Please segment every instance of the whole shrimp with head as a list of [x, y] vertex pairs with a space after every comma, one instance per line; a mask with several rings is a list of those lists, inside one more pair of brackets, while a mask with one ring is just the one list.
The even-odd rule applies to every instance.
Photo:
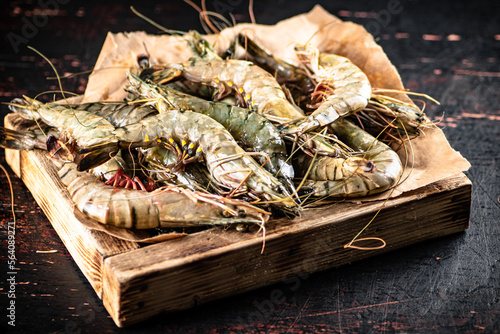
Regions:
[[[59, 169], [58, 174], [62, 183], [67, 186], [69, 193], [77, 208], [87, 216], [103, 224], [124, 228], [147, 229], [162, 227], [184, 227], [205, 225], [214, 226], [223, 226], [236, 225], [242, 223], [256, 224], [263, 227], [270, 216], [268, 212], [241, 200], [217, 195], [170, 186], [162, 187], [151, 192], [143, 191], [121, 186], [111, 185], [109, 181], [105, 183], [98, 180], [94, 174], [79, 171], [76, 164], [69, 162], [64, 163], [53, 158], [53, 161]], [[19, 150], [46, 149], [45, 140], [45, 133], [39, 130], [27, 131], [21, 131], [0, 127], [0, 147]], [[125, 166], [125, 162], [117, 156], [100, 165], [93, 172], [107, 177], [116, 176], [116, 170]], [[57, 129], [51, 128], [50, 132], [56, 133]]]
[[70, 194], [77, 207], [87, 216], [103, 224], [125, 228], [148, 229], [159, 227], [184, 227], [206, 225], [226, 225], [242, 223], [253, 223], [262, 226], [269, 219], [269, 214], [265, 211], [240, 200], [174, 187], [163, 187], [150, 192], [114, 187], [97, 181], [92, 174], [76, 171], [76, 165], [69, 163], [65, 163], [58, 173], [61, 180], [68, 188]]

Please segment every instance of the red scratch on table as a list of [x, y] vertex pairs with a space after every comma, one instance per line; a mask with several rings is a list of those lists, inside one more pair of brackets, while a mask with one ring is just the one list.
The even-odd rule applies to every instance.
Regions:
[[447, 40], [450, 41], [459, 41], [461, 40], [461, 36], [455, 34], [451, 34], [447, 36]]
[[424, 40], [433, 41], [439, 41], [443, 38], [439, 35], [425, 34], [423, 34], [422, 37]]
[[[462, 112], [462, 116], [464, 117], [480, 119], [481, 118], [486, 118], [492, 120], [500, 120], [500, 116], [496, 115], [489, 115], [482, 113], [476, 113]], [[499, 113], [500, 115], [500, 112]]]
[[374, 12], [356, 11], [354, 13], [354, 17], [361, 18], [377, 18], [378, 16], [378, 14]]
[[468, 111], [463, 110], [460, 115], [458, 115], [455, 117], [449, 116], [445, 117], [439, 116], [432, 117], [432, 119], [436, 125], [441, 126], [453, 127], [453, 128], [457, 127], [457, 121], [467, 118], [478, 119], [487, 119], [493, 121], [500, 121], [500, 111], [492, 112], [496, 114], [477, 113], [473, 113]]
[[347, 10], [341, 10], [338, 12], [338, 16], [345, 17], [350, 17], [352, 16], [352, 12]]
[[436, 59], [427, 57], [423, 57], [419, 59], [421, 60], [420, 61], [424, 63], [431, 63], [436, 61], [434, 60]]

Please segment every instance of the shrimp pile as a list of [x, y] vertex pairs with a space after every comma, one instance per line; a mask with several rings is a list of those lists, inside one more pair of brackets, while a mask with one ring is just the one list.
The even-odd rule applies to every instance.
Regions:
[[[127, 73], [127, 99], [121, 102], [65, 103], [44, 103], [26, 96], [14, 99], [9, 105], [10, 110], [38, 126], [28, 129], [0, 129], [0, 147], [22, 150], [46, 150], [52, 158], [64, 161], [58, 175], [79, 210], [99, 223], [125, 228], [148, 229], [160, 227], [225, 226], [256, 224], [261, 227], [274, 215], [298, 215], [313, 197], [346, 198], [368, 196], [389, 190], [400, 182], [404, 167], [398, 155], [391, 147], [394, 143], [400, 144], [419, 134], [427, 118], [416, 105], [383, 95], [384, 89], [373, 89], [365, 73], [345, 57], [323, 52], [309, 45], [296, 45], [297, 66], [272, 56], [247, 36], [239, 34], [226, 52], [220, 54], [197, 32], [191, 31], [183, 35], [192, 57], [180, 63], [153, 64], [147, 55], [137, 55], [136, 69]], [[244, 48], [245, 60], [226, 56], [237, 54], [233, 48]]]

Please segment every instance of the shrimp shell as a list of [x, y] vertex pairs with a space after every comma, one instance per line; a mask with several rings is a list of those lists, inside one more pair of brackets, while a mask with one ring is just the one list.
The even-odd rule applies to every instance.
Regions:
[[346, 158], [340, 157], [335, 158], [329, 157], [317, 157], [316, 159], [307, 155], [302, 154], [294, 160], [294, 164], [299, 176], [304, 176], [309, 169], [309, 172], [307, 175], [308, 179], [319, 181], [338, 180], [345, 180], [360, 172], [371, 172], [374, 166], [372, 162], [364, 158], [354, 156]]
[[213, 195], [183, 190], [173, 187], [164, 187], [149, 193], [142, 191], [108, 186], [98, 181], [91, 174], [77, 171], [75, 164], [67, 163], [62, 167], [58, 173], [62, 183], [66, 185], [71, 196], [78, 209], [87, 216], [103, 224], [124, 228], [148, 229], [159, 227], [183, 227], [205, 225], [225, 225], [237, 223], [250, 223], [263, 224], [270, 218], [268, 213], [245, 202]]
[[[378, 140], [363, 130], [343, 118], [331, 124], [333, 132], [339, 136], [339, 138], [354, 149], [365, 153], [362, 158], [368, 161], [366, 164], [360, 163], [359, 168], [351, 168], [356, 167], [355, 163], [350, 166], [350, 170], [334, 173], [335, 176], [343, 176], [339, 179], [331, 179], [320, 181], [307, 180], [302, 190], [315, 196], [348, 197], [355, 197], [366, 196], [382, 192], [389, 189], [395, 185], [401, 177], [403, 172], [403, 167], [398, 155], [387, 145]], [[347, 160], [355, 158], [352, 157]]]
[[41, 120], [48, 125], [56, 128], [62, 134], [67, 134], [70, 138], [76, 142], [79, 147], [85, 147], [94, 146], [105, 143], [116, 143], [117, 141], [113, 134], [115, 127], [108, 121], [102, 117], [84, 110], [76, 110], [64, 105], [58, 105], [44, 104], [34, 99], [24, 96], [24, 100], [16, 98], [9, 104], [9, 108], [23, 117], [27, 119], [36, 120]]
[[207, 116], [189, 111], [167, 110], [155, 116], [148, 117], [140, 122], [116, 129], [115, 134], [123, 143], [132, 143], [136, 146], [158, 146], [162, 141], [171, 139], [195, 143], [202, 152], [211, 175], [219, 182], [233, 189], [245, 190], [247, 188], [257, 195], [273, 201], [276, 205], [292, 207], [296, 205], [290, 198], [287, 190], [278, 180], [253, 160], [236, 142], [227, 130], [219, 123]]
[[139, 104], [130, 104], [123, 102], [93, 102], [89, 103], [64, 105], [64, 104], [49, 103], [48, 107], [58, 110], [61, 108], [71, 108], [75, 110], [84, 110], [90, 113], [98, 115], [105, 118], [108, 121], [115, 127], [119, 127], [138, 122], [147, 117], [157, 114], [159, 112], [150, 106]]
[[[238, 107], [221, 102], [208, 101], [203, 99], [179, 92], [168, 87], [148, 84], [138, 78], [130, 73], [129, 78], [131, 85], [128, 89], [144, 98], [158, 99], [162, 99], [167, 101], [175, 107], [204, 114], [212, 118], [224, 126], [241, 145], [248, 148], [254, 152], [261, 152], [265, 153], [267, 157], [258, 155], [254, 157], [259, 163], [264, 164], [264, 168], [274, 175], [275, 175], [287, 185], [290, 192], [294, 191], [292, 180], [294, 176], [293, 166], [288, 162], [285, 143], [276, 129], [274, 125], [261, 115], [244, 108]], [[265, 162], [269, 156], [269, 163]]]

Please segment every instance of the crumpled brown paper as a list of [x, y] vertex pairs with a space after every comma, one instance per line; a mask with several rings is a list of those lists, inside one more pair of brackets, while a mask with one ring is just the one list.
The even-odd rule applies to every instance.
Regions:
[[[373, 87], [399, 89], [403, 88], [399, 74], [379, 45], [375, 42], [373, 37], [362, 26], [349, 22], [344, 22], [324, 10], [321, 6], [317, 5], [308, 13], [299, 15], [280, 22], [273, 26], [268, 26], [253, 24], [239, 24], [234, 27], [223, 30], [220, 34], [205, 36], [217, 49], [226, 50], [236, 34], [243, 31], [271, 53], [292, 63], [298, 62], [293, 48], [295, 44], [311, 43], [322, 51], [341, 55], [347, 57], [365, 72]], [[143, 32], [108, 34], [94, 70], [90, 77], [83, 101], [114, 100], [122, 100], [126, 95], [123, 89], [126, 85], [126, 71], [136, 71], [137, 56], [148, 52], [153, 63], [158, 64], [184, 61], [192, 55], [182, 37], [163, 35], [148, 35]], [[456, 151], [451, 148], [442, 131], [430, 123], [424, 130], [424, 134], [411, 141], [413, 153], [407, 158], [402, 150], [398, 152], [403, 161], [408, 162], [403, 178], [405, 181], [397, 187], [391, 195], [393, 197], [455, 175], [470, 168], [469, 162]], [[409, 99], [404, 95], [399, 95], [403, 99]]]

